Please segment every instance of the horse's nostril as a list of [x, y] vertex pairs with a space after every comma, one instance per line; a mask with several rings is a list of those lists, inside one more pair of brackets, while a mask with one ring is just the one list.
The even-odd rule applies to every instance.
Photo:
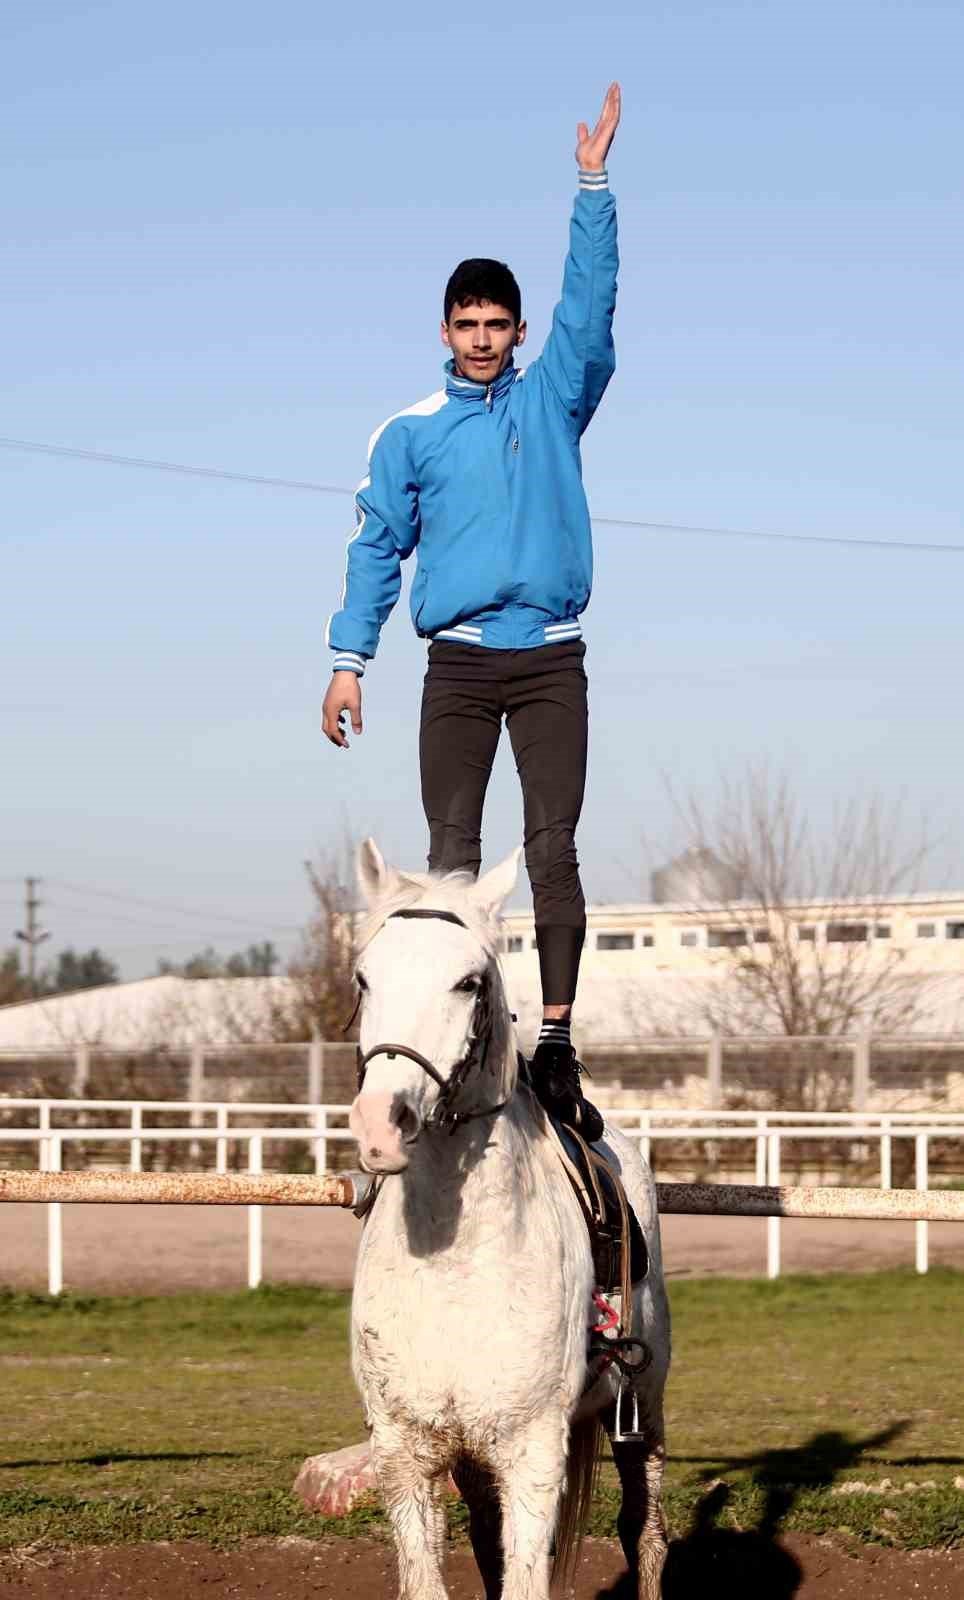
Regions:
[[402, 1101], [393, 1111], [392, 1119], [398, 1129], [403, 1142], [413, 1142], [417, 1137], [420, 1130], [420, 1124], [418, 1116], [413, 1107], [408, 1102]]
[[381, 1152], [380, 1148], [372, 1146], [369, 1153], [371, 1158], [378, 1159], [381, 1157]]

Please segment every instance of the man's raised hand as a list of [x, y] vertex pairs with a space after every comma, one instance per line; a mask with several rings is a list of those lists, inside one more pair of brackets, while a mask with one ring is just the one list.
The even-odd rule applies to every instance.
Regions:
[[603, 169], [620, 119], [621, 105], [621, 92], [619, 84], [615, 82], [609, 86], [599, 119], [591, 134], [586, 123], [579, 123], [577, 129], [576, 159], [580, 169], [590, 171]]
[[342, 670], [334, 672], [324, 699], [322, 711], [322, 731], [331, 742], [341, 748], [348, 748], [348, 741], [341, 727], [341, 718], [344, 713], [348, 713], [353, 734], [362, 734], [361, 686], [359, 677], [352, 671]]

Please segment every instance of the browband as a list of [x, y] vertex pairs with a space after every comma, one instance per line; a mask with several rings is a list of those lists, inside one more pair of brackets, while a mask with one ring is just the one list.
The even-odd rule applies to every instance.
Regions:
[[389, 921], [393, 918], [422, 919], [434, 919], [446, 921], [466, 929], [466, 925], [462, 919], [452, 912], [440, 909], [418, 908], [400, 909], [390, 914]]

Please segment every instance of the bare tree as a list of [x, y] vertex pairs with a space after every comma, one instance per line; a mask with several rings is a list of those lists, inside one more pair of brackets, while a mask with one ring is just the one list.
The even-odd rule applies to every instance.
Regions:
[[19, 951], [14, 947], [0, 953], [0, 1005], [12, 1004], [31, 998], [31, 989], [26, 975], [22, 972]]
[[290, 1025], [299, 1030], [294, 1037], [308, 1037], [313, 1032], [328, 1040], [357, 1036], [351, 1022], [357, 998], [354, 977], [353, 932], [356, 907], [355, 864], [356, 846], [347, 838], [340, 848], [304, 865], [314, 899], [314, 909], [301, 940], [301, 947], [288, 968], [297, 988], [297, 1001]]
[[718, 800], [709, 812], [695, 796], [676, 806], [691, 848], [724, 864], [724, 880], [739, 889], [710, 906], [709, 943], [725, 974], [707, 1004], [711, 1027], [722, 1033], [774, 1032], [789, 1035], [837, 1036], [861, 1031], [907, 1032], [921, 1011], [926, 986], [919, 972], [907, 971], [907, 946], [888, 937], [893, 898], [913, 889], [928, 847], [922, 835], [910, 844], [900, 806], [886, 807], [874, 796], [855, 798], [838, 807], [826, 829], [817, 829], [787, 775], [774, 776], [765, 768], [749, 768], [735, 780], [723, 780]]
[[[315, 1035], [330, 1042], [356, 1037], [356, 1029], [344, 1027], [352, 1016], [357, 996], [354, 978], [353, 933], [356, 904], [355, 870], [356, 844], [347, 838], [341, 846], [304, 864], [313, 899], [313, 907], [296, 952], [288, 964], [287, 978], [277, 978], [275, 990], [259, 988], [255, 998], [247, 1002], [242, 985], [222, 981], [222, 1004], [215, 1012], [219, 1033], [238, 1044], [303, 1042]], [[216, 972], [207, 965], [204, 952], [185, 968], [168, 969], [189, 976], [224, 979], [256, 975], [257, 961], [262, 961], [266, 975], [277, 959], [271, 944], [263, 944], [225, 962], [219, 959]]]

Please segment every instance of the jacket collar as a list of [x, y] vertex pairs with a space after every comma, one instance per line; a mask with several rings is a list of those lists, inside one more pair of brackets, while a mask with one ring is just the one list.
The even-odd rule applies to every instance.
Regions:
[[512, 361], [491, 385], [467, 379], [456, 372], [453, 358], [444, 363], [446, 393], [451, 397], [470, 400], [481, 400], [499, 398], [513, 385], [519, 375], [519, 371]]

